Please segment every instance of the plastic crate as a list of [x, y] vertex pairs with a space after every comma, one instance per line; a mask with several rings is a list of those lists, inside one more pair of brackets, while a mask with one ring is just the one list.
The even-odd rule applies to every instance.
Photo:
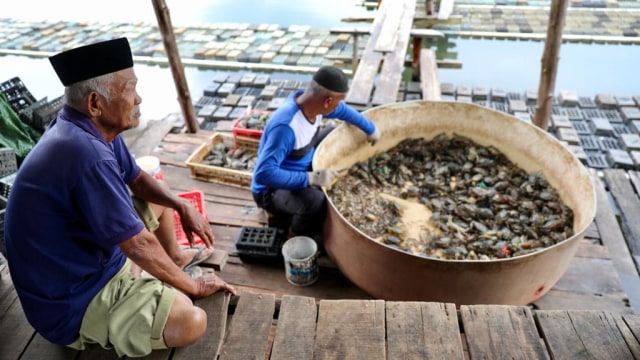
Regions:
[[[176, 195], [182, 198], [188, 199], [204, 217], [208, 219], [205, 208], [204, 195], [202, 191], [196, 190], [197, 191], [183, 192]], [[190, 245], [187, 237], [181, 225], [180, 215], [174, 209], [174, 225], [176, 241], [183, 246], [188, 246]], [[204, 245], [204, 242], [198, 235], [194, 234], [194, 245]]]
[[[232, 129], [233, 134], [235, 139], [240, 136], [254, 139], [258, 140], [261, 138], [263, 131], [259, 130], [244, 128], [240, 125], [242, 120], [248, 117], [252, 117], [269, 116], [271, 112], [265, 111], [252, 110], [238, 118], [233, 122]], [[268, 119], [264, 122], [268, 121]]]
[[55, 119], [58, 113], [61, 109], [63, 105], [63, 95], [43, 105], [34, 109], [33, 110], [33, 124], [30, 125], [37, 130], [44, 131], [51, 121]]
[[234, 146], [233, 136], [215, 132], [209, 140], [197, 148], [189, 157], [186, 162], [187, 167], [189, 168], [191, 177], [200, 180], [214, 182], [244, 188], [250, 187], [252, 173], [247, 171], [236, 170], [218, 166], [203, 164], [203, 160], [218, 143], [223, 143], [230, 147]]
[[17, 171], [17, 163], [14, 150], [10, 148], [0, 148], [0, 178], [1, 178], [14, 173]]
[[259, 140], [252, 138], [242, 136], [238, 136], [234, 138], [235, 147], [256, 152], [258, 151], [259, 141]]
[[7, 200], [6, 198], [0, 196], [0, 252], [4, 255], [6, 256], [6, 250], [4, 232], [4, 223]]
[[29, 91], [19, 77], [15, 77], [11, 79], [4, 82], [0, 83], [0, 92], [5, 94], [9, 103], [12, 107], [15, 112], [18, 113], [22, 110], [28, 107], [36, 101], [35, 97]]
[[8, 198], [9, 196], [10, 190], [13, 183], [17, 174], [15, 171], [13, 174], [0, 178], [0, 197]]
[[281, 251], [284, 233], [283, 230], [271, 227], [242, 227], [235, 244], [238, 255], [243, 261], [278, 259], [282, 256]]

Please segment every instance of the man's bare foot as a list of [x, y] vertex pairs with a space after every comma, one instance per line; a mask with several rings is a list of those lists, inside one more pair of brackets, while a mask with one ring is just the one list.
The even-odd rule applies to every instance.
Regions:
[[200, 247], [194, 248], [183, 248], [178, 259], [173, 259], [180, 268], [184, 268], [185, 266], [199, 264], [210, 257], [213, 253], [214, 250], [210, 248]]

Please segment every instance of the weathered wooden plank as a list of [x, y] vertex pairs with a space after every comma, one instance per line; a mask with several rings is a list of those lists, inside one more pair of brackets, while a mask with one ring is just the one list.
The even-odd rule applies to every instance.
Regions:
[[183, 192], [197, 190], [203, 191], [206, 197], [211, 197], [211, 200], [223, 201], [228, 200], [239, 200], [235, 203], [242, 204], [255, 204], [253, 198], [249, 189], [240, 188], [191, 178], [190, 172], [182, 168], [169, 165], [162, 167], [164, 179], [174, 192]]
[[[5, 267], [0, 274], [0, 319], [5, 314], [14, 302], [19, 301], [11, 279], [8, 267]], [[6, 264], [6, 258], [5, 260], [3, 256], [3, 260]]]
[[199, 266], [212, 268], [217, 271], [221, 271], [225, 266], [228, 259], [228, 252], [224, 250], [219, 249], [215, 248], [213, 252], [212, 256], [208, 259], [199, 265]]
[[585, 234], [585, 237], [589, 238], [598, 239], [599, 241], [600, 237], [600, 234], [598, 228], [598, 227], [595, 221], [593, 221], [589, 226]]
[[283, 262], [271, 262], [273, 263], [260, 262], [252, 263], [244, 262], [236, 256], [230, 256], [224, 271], [219, 274], [227, 281], [235, 285], [252, 288], [263, 291], [282, 293], [292, 295], [305, 296], [326, 299], [371, 299], [371, 297], [355, 286], [347, 279], [338, 270], [326, 268], [321, 269], [318, 281], [312, 286], [307, 286], [301, 287], [290, 284], [286, 279]]
[[[398, 39], [392, 52], [386, 54], [383, 60], [382, 68], [374, 92], [372, 100], [372, 105], [379, 105], [391, 103], [396, 101], [403, 73], [409, 39], [409, 33], [411, 29], [413, 16], [415, 9], [415, 0], [408, 0], [402, 3], [403, 8], [401, 21], [396, 31]], [[393, 5], [399, 8], [401, 5]]]
[[640, 222], [637, 220], [640, 219], [640, 202], [635, 194], [625, 171], [620, 169], [606, 169], [604, 172], [604, 177], [614, 199], [620, 209], [622, 222], [621, 227], [627, 241], [628, 246], [632, 255], [636, 256], [640, 256]]
[[268, 294], [260, 294], [248, 292], [243, 292], [240, 297], [229, 327], [229, 331], [220, 354], [220, 359], [237, 359], [241, 360], [250, 359], [260, 359], [264, 358], [267, 351], [269, 333], [273, 319], [275, 307], [275, 296]]
[[605, 294], [590, 294], [559, 290], [552, 288], [547, 294], [533, 303], [536, 308], [542, 310], [565, 310], [569, 309], [580, 310], [605, 309], [617, 312], [623, 314], [632, 314], [635, 312], [629, 306], [628, 300], [625, 293]]
[[[367, 35], [371, 33], [371, 27], [355, 26], [338, 26], [330, 29], [330, 33], [335, 34], [342, 34], [340, 33], [363, 35]], [[412, 28], [410, 34], [411, 37], [422, 38], [444, 38], [444, 33], [440, 31], [432, 29], [422, 28]]]
[[582, 240], [574, 257], [570, 262], [566, 271], [550, 292], [543, 297], [534, 301], [534, 305], [543, 310], [560, 309], [608, 309], [627, 313], [631, 311], [625, 294], [612, 262], [604, 246], [592, 245], [586, 240]]
[[159, 158], [162, 164], [168, 164], [181, 167], [187, 167], [186, 162], [188, 158], [204, 141], [199, 144], [195, 145], [187, 143], [174, 143], [162, 142], [160, 146], [161, 146], [161, 151], [158, 151], [153, 154]]
[[606, 247], [601, 245], [596, 245], [592, 244], [588, 239], [582, 239], [579, 244], [575, 255], [576, 257], [593, 258], [606, 259], [610, 260], [611, 259], [608, 251]]
[[413, 16], [415, 11], [415, 4], [416, 0], [405, 0], [403, 4], [404, 8], [402, 15], [402, 19], [399, 25], [398, 33], [398, 37], [393, 51], [385, 55], [380, 76], [377, 83], [372, 100], [372, 105], [380, 105], [396, 102], [398, 92], [402, 78], [407, 48], [409, 40], [409, 33], [411, 29]]
[[615, 313], [611, 313], [629, 349], [633, 355], [634, 359], [640, 359], [640, 341], [639, 343], [640, 335], [640, 316], [634, 314], [632, 315], [624, 315], [624, 317], [620, 314]]
[[175, 143], [186, 143], [194, 145], [200, 145], [204, 142], [208, 141], [214, 133], [213, 131], [203, 130], [199, 130], [196, 134], [186, 133], [168, 133], [162, 138], [162, 142]]
[[[0, 314], [0, 346], [2, 358], [11, 359], [17, 359], [29, 342], [35, 333], [35, 330], [29, 325], [22, 309], [21, 304], [16, 295], [7, 294], [4, 301], [6, 306]], [[3, 275], [1, 279], [3, 284], [13, 286], [10, 277]], [[13, 288], [7, 292], [15, 294]]]
[[363, 61], [360, 61], [353, 79], [352, 83], [345, 100], [348, 104], [368, 105], [374, 85], [374, 79], [376, 78], [379, 66], [382, 59], [382, 54], [374, 52], [367, 54], [367, 48], [365, 48], [365, 52], [363, 55]]
[[574, 257], [570, 262], [568, 268], [559, 281], [555, 284], [554, 289], [559, 290], [570, 291], [588, 294], [624, 293], [623, 289], [612, 262], [608, 259], [587, 258], [581, 257]]
[[[368, 40], [366, 46], [362, 55], [362, 59], [359, 63], [357, 69], [354, 74], [350, 88], [345, 99], [346, 103], [359, 105], [368, 105], [376, 76], [382, 59], [382, 53], [374, 51], [375, 42], [380, 33], [381, 26], [384, 19], [382, 12], [378, 11], [372, 25], [371, 35]], [[392, 6], [390, 1], [388, 5]]]
[[437, 64], [435, 51], [432, 49], [422, 49], [420, 55], [420, 62], [419, 66], [421, 87], [423, 100], [436, 101], [441, 101], [441, 93], [439, 80], [437, 70]]
[[308, 297], [291, 296], [287, 295], [282, 298], [275, 336], [270, 358], [271, 360], [286, 359], [313, 359], [313, 345], [315, 338], [315, 332], [317, 313], [317, 306], [314, 298]]
[[[26, 349], [22, 356], [23, 359], [38, 360], [63, 360], [75, 358], [79, 352], [78, 351], [65, 346], [56, 345], [43, 338], [40, 334], [36, 333]], [[3, 354], [0, 354], [0, 358], [4, 359]]]
[[563, 311], [537, 312], [536, 315], [542, 334], [551, 354], [554, 359], [632, 359], [632, 355], [614, 319], [608, 312], [598, 311]]
[[229, 301], [231, 294], [224, 292], [218, 292], [208, 297], [196, 300], [195, 304], [205, 310], [207, 314], [207, 328], [203, 337], [194, 344], [187, 347], [180, 348], [176, 348], [173, 359], [177, 360], [184, 359], [194, 360], [199, 359], [216, 359], [220, 352], [226, 328]]
[[386, 320], [388, 359], [460, 359], [464, 358], [455, 304], [419, 302], [386, 302]]
[[460, 312], [467, 341], [470, 359], [549, 359], [548, 353], [541, 344], [532, 314], [528, 307], [521, 306], [479, 305], [467, 306], [460, 306]]
[[597, 205], [597, 210], [595, 218], [601, 237], [601, 241], [607, 248], [624, 289], [629, 298], [631, 307], [638, 313], [640, 310], [640, 280], [635, 265], [617, 221], [616, 217], [612, 209], [603, 183], [597, 176], [594, 170], [591, 170], [591, 176], [596, 191]]
[[236, 226], [261, 226], [265, 223], [265, 219], [261, 212], [258, 212], [254, 203], [254, 209], [217, 203], [213, 203], [208, 201], [205, 204], [206, 211], [209, 218], [209, 222], [213, 224]]
[[318, 360], [327, 359], [386, 359], [385, 352], [385, 317], [384, 310], [385, 304], [383, 300], [321, 300], [320, 304], [316, 334], [316, 340], [314, 352], [314, 359]]
[[89, 344], [84, 351], [80, 352], [77, 357], [78, 360], [112, 360], [121, 359], [117, 355], [115, 351], [102, 348], [99, 344]]
[[[381, 14], [383, 18], [380, 33], [377, 38], [374, 47], [375, 51], [385, 53], [395, 51], [397, 42], [399, 38], [398, 29], [401, 27], [402, 21], [406, 21], [406, 17], [403, 14], [409, 5], [407, 5], [407, 0], [397, 0], [388, 4], [383, 3], [378, 10]], [[415, 11], [415, 0], [413, 2], [412, 12]], [[410, 22], [411, 24], [413, 19], [411, 16]]]

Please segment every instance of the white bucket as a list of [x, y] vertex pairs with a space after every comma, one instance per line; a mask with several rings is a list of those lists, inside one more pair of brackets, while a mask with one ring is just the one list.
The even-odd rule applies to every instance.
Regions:
[[304, 286], [313, 284], [318, 278], [319, 274], [319, 270], [317, 262], [317, 245], [313, 239], [305, 236], [297, 236], [290, 239], [285, 242], [282, 249], [285, 265], [286, 278], [292, 284], [299, 286]]
[[141, 169], [146, 172], [150, 175], [159, 180], [163, 180], [164, 178], [161, 169], [160, 165], [160, 161], [157, 157], [153, 156], [143, 156], [139, 158], [136, 158], [136, 162]]

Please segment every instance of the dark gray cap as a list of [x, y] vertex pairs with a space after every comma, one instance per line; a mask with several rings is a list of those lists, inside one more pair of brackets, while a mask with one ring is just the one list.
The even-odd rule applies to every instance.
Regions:
[[313, 77], [313, 80], [317, 82], [318, 84], [331, 91], [340, 93], [344, 93], [348, 92], [348, 79], [342, 70], [334, 66], [327, 65], [320, 68], [316, 72]]

